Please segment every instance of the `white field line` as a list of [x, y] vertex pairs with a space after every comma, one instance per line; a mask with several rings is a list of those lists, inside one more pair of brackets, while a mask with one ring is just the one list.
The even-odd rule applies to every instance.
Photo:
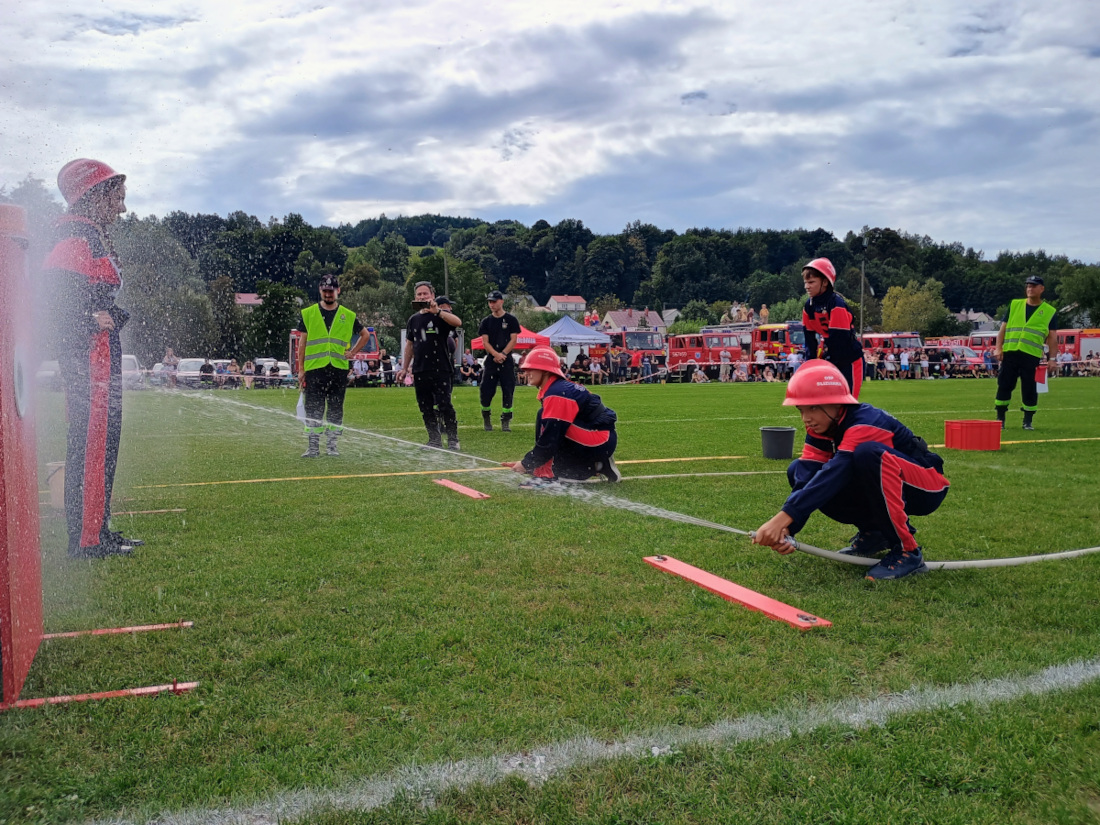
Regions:
[[271, 825], [325, 811], [365, 811], [380, 808], [403, 796], [430, 806], [444, 792], [498, 783], [512, 776], [537, 784], [573, 769], [597, 765], [615, 759], [661, 756], [676, 748], [693, 745], [728, 747], [745, 742], [771, 742], [837, 725], [858, 729], [882, 725], [897, 717], [967, 705], [979, 708], [1027, 697], [1074, 689], [1100, 679], [1100, 658], [1089, 661], [1053, 666], [1034, 674], [939, 687], [915, 686], [904, 692], [870, 699], [852, 699], [724, 720], [702, 728], [666, 728], [612, 742], [589, 737], [575, 738], [512, 754], [404, 767], [379, 777], [369, 778], [331, 790], [304, 789], [268, 798], [241, 808], [213, 808], [161, 813], [149, 818], [115, 818], [97, 821], [96, 825], [135, 825], [154, 822], [160, 825]]

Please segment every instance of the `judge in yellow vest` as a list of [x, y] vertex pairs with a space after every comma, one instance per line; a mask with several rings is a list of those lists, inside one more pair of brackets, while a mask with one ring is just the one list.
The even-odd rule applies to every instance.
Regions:
[[[1021, 385], [1023, 429], [1033, 430], [1033, 417], [1037, 408], [1036, 369], [1042, 364], [1052, 364], [1057, 355], [1057, 330], [1054, 306], [1041, 300], [1046, 286], [1039, 275], [1031, 275], [1025, 281], [1026, 299], [1013, 300], [999, 330], [993, 354], [1001, 359], [995, 405], [997, 417], [1004, 429], [1009, 404], [1018, 379]], [[1043, 347], [1045, 341], [1049, 354], [1044, 354]]]
[[[306, 418], [305, 427], [308, 438], [308, 448], [302, 457], [311, 458], [320, 456], [320, 435], [326, 433], [326, 454], [337, 457], [337, 439], [342, 430], [343, 408], [350, 358], [365, 346], [369, 337], [353, 311], [338, 304], [339, 284], [335, 274], [322, 276], [319, 287], [321, 302], [303, 309], [298, 331], [305, 333], [304, 344], [298, 347], [297, 370], [303, 394]], [[353, 337], [358, 337], [355, 345], [349, 349]]]

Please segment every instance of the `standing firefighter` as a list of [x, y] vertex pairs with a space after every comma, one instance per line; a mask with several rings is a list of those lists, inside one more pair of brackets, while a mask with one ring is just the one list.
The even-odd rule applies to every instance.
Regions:
[[58, 186], [70, 209], [58, 222], [56, 243], [45, 262], [55, 297], [59, 359], [67, 397], [68, 429], [65, 476], [65, 505], [68, 534], [68, 554], [75, 558], [100, 558], [112, 555], [128, 555], [134, 546], [143, 543], [109, 530], [111, 498], [120, 442], [122, 417], [121, 351], [120, 332], [130, 315], [114, 302], [123, 282], [108, 230], [125, 211], [125, 177], [98, 160], [78, 159], [64, 165], [58, 176]]
[[[297, 351], [297, 369], [300, 385], [303, 389], [308, 447], [302, 458], [319, 457], [320, 435], [326, 433], [326, 454], [338, 457], [337, 438], [342, 431], [343, 409], [349, 366], [349, 358], [361, 350], [369, 338], [354, 312], [337, 303], [340, 290], [337, 276], [329, 274], [322, 277], [319, 284], [320, 302], [303, 309], [297, 330], [305, 334], [304, 344]], [[357, 338], [356, 345], [349, 350], [353, 336]]]
[[398, 379], [402, 381], [407, 374], [412, 374], [417, 402], [428, 434], [428, 448], [442, 448], [442, 433], [446, 432], [449, 449], [457, 451], [460, 447], [457, 429], [457, 416], [451, 400], [454, 371], [454, 363], [449, 343], [451, 331], [462, 325], [461, 318], [448, 311], [440, 308], [434, 298], [434, 290], [430, 282], [422, 281], [415, 284], [414, 305], [418, 309], [408, 320], [406, 328], [406, 341]]
[[[1031, 431], [1038, 400], [1035, 372], [1041, 362], [1050, 364], [1057, 353], [1057, 330], [1054, 306], [1041, 300], [1045, 289], [1043, 278], [1032, 274], [1025, 281], [1026, 298], [1013, 300], [998, 332], [993, 354], [1001, 358], [995, 403], [997, 418], [1004, 429], [1009, 404], [1018, 379], [1021, 385], [1023, 429]], [[1050, 355], [1043, 355], [1044, 340]]]
[[520, 461], [510, 465], [515, 472], [532, 474], [536, 479], [585, 480], [599, 473], [611, 482], [621, 481], [621, 476], [612, 457], [617, 445], [615, 412], [603, 405], [599, 396], [565, 379], [557, 354], [550, 347], [537, 347], [529, 352], [522, 364], [529, 385], [538, 388], [538, 398], [542, 405], [536, 420], [536, 439], [534, 448]]
[[837, 367], [845, 378], [853, 396], [859, 397], [864, 370], [863, 351], [858, 335], [853, 329], [853, 317], [843, 297], [835, 291], [836, 271], [828, 258], [816, 258], [805, 265], [802, 271], [804, 287], [808, 297], [804, 307], [802, 322], [805, 330], [805, 356], [807, 360], [824, 359]]
[[499, 383], [502, 394], [501, 430], [509, 433], [513, 410], [513, 400], [516, 381], [514, 362], [511, 353], [515, 349], [521, 329], [518, 319], [503, 309], [503, 294], [498, 290], [492, 290], [487, 296], [490, 312], [481, 322], [478, 331], [487, 354], [479, 390], [484, 427], [487, 432], [493, 430], [490, 407]]
[[946, 497], [950, 482], [942, 475], [943, 459], [928, 450], [927, 444], [893, 417], [869, 404], [860, 404], [848, 388], [846, 379], [834, 365], [822, 360], [809, 360], [797, 371], [788, 384], [784, 406], [797, 406], [807, 432], [803, 454], [788, 467], [788, 477], [792, 491], [780, 511], [756, 531], [753, 542], [771, 547], [783, 555], [794, 551], [786, 540], [799, 532], [815, 509], [839, 523], [855, 525], [858, 531], [849, 548], [841, 552], [865, 557], [886, 556], [866, 574], [869, 580], [885, 580], [928, 571], [908, 517], [933, 513]]

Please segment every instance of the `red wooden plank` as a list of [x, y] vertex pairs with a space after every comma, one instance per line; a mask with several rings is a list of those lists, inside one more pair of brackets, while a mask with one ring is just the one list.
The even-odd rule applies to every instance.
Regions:
[[832, 622], [813, 615], [717, 576], [708, 572], [670, 557], [662, 556], [645, 557], [644, 561], [657, 568], [681, 577], [698, 585], [724, 599], [763, 613], [770, 618], [784, 622], [800, 630], [805, 630], [817, 627], [830, 627]]
[[442, 485], [462, 494], [475, 499], [489, 499], [489, 495], [457, 483], [448, 479], [436, 479], [435, 483]]
[[199, 685], [199, 681], [181, 683], [175, 682], [171, 684], [116, 690], [103, 692], [20, 700], [7, 705], [0, 704], [0, 710], [28, 708], [35, 708], [49, 705], [98, 700], [111, 698], [144, 696], [167, 692], [178, 694], [190, 691]]
[[114, 628], [52, 633], [42, 635], [43, 640], [62, 638], [70, 638], [88, 635], [105, 635], [129, 633], [178, 628], [189, 628], [193, 626], [193, 621], [185, 621], [181, 622]]

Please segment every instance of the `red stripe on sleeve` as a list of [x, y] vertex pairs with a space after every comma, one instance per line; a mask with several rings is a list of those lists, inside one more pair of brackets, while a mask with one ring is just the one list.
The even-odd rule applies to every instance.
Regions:
[[850, 311], [845, 307], [836, 306], [831, 311], [829, 317], [829, 328], [832, 330], [851, 330], [852, 315]]
[[110, 382], [110, 353], [109, 332], [105, 330], [93, 336], [89, 359], [91, 396], [84, 467], [81, 546], [86, 547], [99, 544], [106, 511], [105, 469]]
[[804, 446], [800, 459], [824, 463], [828, 461], [833, 457], [831, 453], [816, 447], [807, 442]]
[[891, 431], [882, 428], [864, 424], [865, 425], [854, 425], [846, 432], [837, 450], [852, 452], [862, 443], [879, 442], [890, 447], [894, 447], [893, 435]]
[[579, 412], [579, 406], [574, 400], [561, 396], [554, 395], [543, 398], [542, 415], [543, 419], [549, 418], [571, 423], [575, 420]]

